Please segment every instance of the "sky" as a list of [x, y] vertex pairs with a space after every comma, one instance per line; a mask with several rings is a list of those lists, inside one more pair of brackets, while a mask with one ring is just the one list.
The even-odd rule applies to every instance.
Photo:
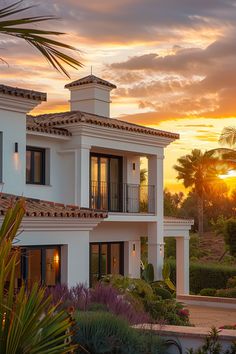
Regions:
[[[41, 105], [33, 113], [64, 111], [68, 110], [69, 93], [63, 86], [71, 81], [90, 74], [91, 66], [94, 74], [117, 85], [117, 89], [112, 92], [111, 116], [152, 127], [179, 133], [181, 138], [169, 146], [165, 153], [165, 186], [172, 191], [182, 190], [181, 183], [177, 181], [173, 166], [179, 157], [188, 153], [195, 148], [206, 150], [219, 146], [218, 139], [223, 127], [236, 125], [236, 0], [86, 0], [25, 1], [26, 5], [38, 5], [26, 13], [32, 15], [53, 15], [59, 19], [43, 25], [43, 28], [66, 32], [61, 39], [80, 50], [73, 55], [83, 63], [84, 67], [78, 70], [70, 70], [71, 79], [66, 78], [52, 69], [36, 50], [20, 40], [4, 36], [0, 36], [0, 57], [7, 61], [8, 65], [0, 61], [1, 83], [41, 91], [48, 93], [48, 102]], [[2, 0], [1, 5], [8, 5], [10, 0]]]

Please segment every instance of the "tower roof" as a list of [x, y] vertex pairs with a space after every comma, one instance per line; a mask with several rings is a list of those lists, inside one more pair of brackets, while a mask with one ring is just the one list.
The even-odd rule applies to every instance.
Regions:
[[78, 86], [89, 84], [97, 84], [101, 85], [106, 86], [112, 89], [115, 89], [116, 87], [115, 85], [92, 74], [90, 75], [89, 75], [80, 79], [74, 81], [66, 85], [65, 84], [65, 88], [69, 88], [73, 87]]

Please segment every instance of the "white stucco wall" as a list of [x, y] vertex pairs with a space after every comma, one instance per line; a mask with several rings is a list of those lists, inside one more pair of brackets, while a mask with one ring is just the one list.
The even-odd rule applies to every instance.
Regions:
[[[24, 189], [25, 181], [25, 145], [26, 135], [25, 133], [26, 129], [25, 114], [17, 112], [10, 111], [0, 110], [0, 132], [2, 132], [3, 145], [2, 160], [2, 186], [0, 182], [2, 191], [6, 193], [15, 194], [21, 195]], [[18, 143], [18, 153], [14, 152], [15, 147], [15, 143]]]
[[75, 163], [74, 152], [60, 153], [63, 151], [64, 141], [57, 140], [47, 137], [32, 136], [27, 136], [27, 145], [35, 147], [46, 148], [46, 161], [49, 160], [50, 164], [49, 166], [46, 162], [46, 186], [39, 185], [25, 184], [24, 189], [24, 196], [45, 200], [46, 200], [68, 204], [75, 204]]
[[146, 235], [147, 229], [147, 223], [123, 222], [103, 222], [96, 227], [90, 234], [90, 242], [124, 242], [124, 274], [129, 277], [138, 278], [140, 277], [140, 262], [141, 258], [140, 237]]
[[48, 230], [24, 230], [18, 238], [17, 246], [35, 246], [58, 245], [62, 246], [61, 253], [61, 277], [62, 283], [66, 283], [70, 286], [76, 285], [78, 283], [83, 283], [89, 285], [89, 230], [51, 230], [48, 226]]
[[111, 88], [101, 85], [88, 84], [85, 86], [75, 86], [70, 88], [71, 93], [70, 100], [70, 106], [72, 111], [77, 110], [84, 112], [95, 114], [107, 117], [110, 117], [110, 94]]

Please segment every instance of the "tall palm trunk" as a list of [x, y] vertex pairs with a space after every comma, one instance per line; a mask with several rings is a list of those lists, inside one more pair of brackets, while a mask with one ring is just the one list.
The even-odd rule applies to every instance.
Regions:
[[198, 228], [199, 236], [202, 236], [204, 231], [204, 227], [203, 214], [204, 209], [203, 202], [203, 197], [201, 196], [197, 196], [197, 202], [198, 218]]

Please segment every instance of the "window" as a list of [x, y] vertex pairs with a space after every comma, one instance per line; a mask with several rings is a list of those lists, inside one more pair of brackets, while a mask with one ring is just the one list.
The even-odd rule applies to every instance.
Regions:
[[90, 285], [93, 286], [99, 280], [103, 277], [108, 274], [124, 274], [124, 242], [110, 242], [108, 243], [91, 243], [90, 246]]
[[94, 209], [102, 209], [112, 211], [122, 211], [122, 157], [104, 155], [96, 154], [91, 154], [90, 161], [90, 206]]
[[29, 285], [36, 283], [48, 286], [54, 286], [60, 282], [60, 246], [43, 246], [41, 247], [33, 246], [31, 247], [21, 247], [21, 278]]
[[27, 146], [26, 153], [26, 183], [31, 184], [35, 184], [44, 185], [45, 183], [45, 149], [32, 147]]
[[2, 181], [2, 169], [3, 153], [3, 147], [2, 136], [2, 132], [0, 132], [0, 184]]

